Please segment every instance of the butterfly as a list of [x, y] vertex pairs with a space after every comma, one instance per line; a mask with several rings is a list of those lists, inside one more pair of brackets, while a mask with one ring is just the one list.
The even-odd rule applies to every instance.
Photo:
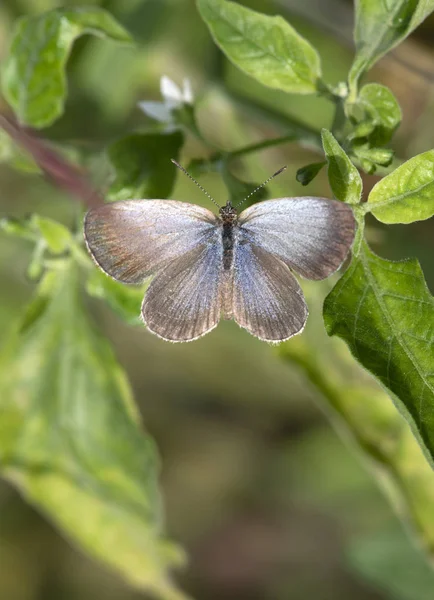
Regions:
[[[345, 260], [354, 239], [355, 221], [351, 207], [339, 201], [315, 197], [281, 198], [259, 202], [238, 213], [229, 201], [222, 208], [177, 162], [172, 161], [196, 183], [219, 208], [218, 215], [200, 206], [173, 200], [127, 200], [100, 205], [87, 212], [84, 223], [84, 235], [89, 252], [98, 266], [114, 279], [127, 284], [141, 284], [149, 277], [153, 277], [142, 303], [141, 316], [148, 329], [159, 337], [172, 342], [187, 342], [201, 337], [217, 326], [221, 317], [234, 320], [258, 339], [273, 343], [282, 342], [301, 332], [307, 320], [308, 310], [302, 291], [292, 271], [309, 280], [321, 280], [335, 272]], [[282, 171], [284, 167], [263, 183], [262, 187]]]

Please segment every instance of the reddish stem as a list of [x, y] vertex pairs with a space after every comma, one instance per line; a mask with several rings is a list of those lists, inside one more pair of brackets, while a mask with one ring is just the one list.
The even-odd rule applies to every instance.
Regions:
[[24, 128], [12, 117], [0, 113], [0, 125], [17, 144], [30, 154], [38, 165], [51, 181], [60, 188], [65, 190], [80, 200], [90, 208], [102, 204], [104, 201], [100, 192], [95, 189], [86, 175], [85, 171], [69, 162], [57, 152], [48, 146], [48, 144], [34, 135], [32, 131]]

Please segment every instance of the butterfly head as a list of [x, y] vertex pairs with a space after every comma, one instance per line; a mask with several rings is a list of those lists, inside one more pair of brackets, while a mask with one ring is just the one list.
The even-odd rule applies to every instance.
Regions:
[[237, 218], [237, 211], [232, 205], [230, 201], [228, 201], [225, 206], [224, 206], [219, 209], [219, 213], [223, 223], [226, 224], [232, 224], [236, 222]]
[[219, 209], [219, 215], [224, 225], [232, 225], [236, 223], [237, 219], [237, 212], [236, 208], [245, 202], [260, 189], [266, 185], [275, 177], [286, 170], [286, 165], [273, 174], [268, 179], [258, 186], [240, 202], [233, 208], [232, 203], [228, 200], [225, 206], [221, 207], [219, 205], [209, 193], [174, 159], [171, 159], [171, 162], [194, 182], [205, 194]]

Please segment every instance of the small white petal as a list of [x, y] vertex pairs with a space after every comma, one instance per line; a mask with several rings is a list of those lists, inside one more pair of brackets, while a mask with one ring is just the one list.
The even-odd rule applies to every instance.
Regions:
[[183, 83], [183, 98], [184, 102], [189, 104], [193, 104], [193, 100], [194, 100], [192, 88], [190, 80], [188, 78], [184, 78]]
[[171, 113], [169, 108], [164, 104], [160, 102], [143, 101], [138, 103], [138, 107], [148, 116], [158, 121], [163, 122], [171, 122]]
[[160, 83], [160, 87], [161, 93], [165, 101], [175, 102], [178, 104], [182, 103], [183, 99], [181, 90], [170, 78], [165, 75], [162, 75]]
[[168, 98], [166, 98], [165, 101], [165, 105], [168, 111], [169, 110], [170, 111], [174, 109], [178, 108], [182, 105], [182, 101], [177, 100]]

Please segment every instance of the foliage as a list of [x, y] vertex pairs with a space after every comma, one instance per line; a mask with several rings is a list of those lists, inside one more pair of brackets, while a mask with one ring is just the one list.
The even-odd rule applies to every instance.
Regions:
[[328, 165], [328, 175], [331, 188], [336, 199], [352, 204], [359, 204], [362, 193], [362, 181], [361, 176], [331, 132], [325, 129], [322, 131], [322, 137], [324, 152], [326, 156]]
[[375, 185], [368, 198], [368, 208], [377, 219], [385, 223], [410, 223], [417, 220], [427, 219], [434, 215], [434, 151], [430, 150], [409, 160]]
[[377, 257], [364, 242], [358, 253], [353, 259], [350, 267], [327, 298], [324, 307], [324, 317], [328, 335], [338, 335], [347, 341], [353, 354], [371, 373], [375, 374], [396, 400], [400, 408], [421, 438], [432, 460], [434, 444], [434, 379], [432, 369], [432, 341], [430, 334], [434, 326], [434, 300], [427, 289], [419, 263], [415, 259], [399, 262], [393, 262]]
[[178, 159], [180, 150], [183, 143], [183, 134], [179, 131], [165, 134], [153, 133], [132, 134], [113, 143], [108, 150], [108, 156], [115, 170], [116, 176], [110, 187], [108, 194], [110, 200], [121, 200], [137, 198], [165, 198], [170, 195], [175, 181], [176, 167], [171, 161], [172, 158]]
[[[107, 195], [109, 200], [143, 197], [169, 197], [175, 184], [176, 170], [170, 159], [178, 157], [188, 136], [210, 151], [192, 163], [195, 174], [219, 172], [233, 201], [248, 195], [257, 185], [243, 180], [233, 173], [235, 161], [260, 150], [294, 140], [314, 146], [321, 155], [318, 161], [299, 170], [296, 178], [304, 185], [310, 184], [326, 164], [332, 195], [353, 207], [358, 229], [352, 257], [346, 272], [324, 301], [323, 315], [327, 333], [345, 339], [355, 359], [382, 384], [409, 425], [431, 464], [434, 457], [434, 303], [416, 259], [394, 263], [373, 254], [364, 238], [365, 218], [369, 212], [382, 223], [409, 223], [434, 216], [433, 192], [434, 150], [429, 150], [392, 169], [364, 199], [360, 172], [373, 173], [392, 164], [394, 153], [387, 145], [401, 122], [401, 109], [392, 91], [374, 82], [360, 87], [361, 78], [379, 58], [398, 44], [434, 10], [432, 0], [356, 1], [355, 57], [346, 81], [334, 87], [323, 80], [318, 51], [280, 16], [266, 16], [227, 0], [197, 0], [197, 9], [219, 48], [235, 66], [266, 86], [293, 94], [317, 94], [331, 102], [336, 113], [331, 129], [313, 132], [297, 125], [282, 132], [282, 136], [230, 151], [216, 149], [197, 124], [195, 103], [189, 91], [164, 98], [164, 104], [144, 102], [141, 107], [155, 121], [146, 131], [135, 131], [109, 144], [106, 155], [113, 177]], [[156, 480], [158, 460], [150, 438], [140, 430], [126, 378], [106, 342], [89, 322], [79, 294], [80, 271], [85, 273], [87, 294], [104, 300], [125, 322], [135, 325], [144, 288], [127, 288], [98, 272], [84, 252], [81, 231], [75, 232], [50, 219], [35, 215], [23, 220], [4, 219], [1, 224], [4, 233], [21, 237], [35, 246], [29, 276], [40, 280], [35, 298], [5, 344], [0, 360], [0, 454], [3, 473], [85, 550], [121, 571], [130, 582], [165, 598], [183, 598], [172, 584], [167, 570], [180, 562], [180, 550], [162, 540], [160, 503]], [[370, 397], [358, 387], [338, 394], [328, 379], [327, 349], [313, 364], [317, 337], [307, 333], [281, 347], [283, 357], [300, 365], [351, 432], [362, 453], [397, 479], [396, 494], [407, 499], [407, 509], [430, 553], [434, 547], [433, 523], [426, 516], [426, 500], [433, 497], [434, 476], [404, 421], [388, 406], [379, 387]], [[129, 43], [128, 32], [105, 9], [80, 8], [55, 10], [18, 20], [12, 36], [9, 54], [2, 68], [2, 91], [21, 124], [35, 128], [48, 127], [64, 113], [66, 94], [66, 63], [76, 37], [87, 33]], [[0, 160], [23, 170], [45, 169], [36, 156], [37, 165], [3, 134], [0, 140]], [[411, 481], [418, 476], [420, 494], [411, 489]], [[174, 91], [167, 79], [161, 88]], [[336, 360], [349, 364], [338, 351]]]
[[48, 126], [62, 114], [66, 92], [65, 67], [74, 40], [81, 35], [88, 34], [108, 37], [121, 42], [130, 42], [130, 36], [115, 20], [108, 12], [98, 8], [78, 8], [68, 10], [58, 9], [33, 17], [25, 17], [18, 21], [13, 35], [8, 61], [3, 65], [2, 78], [3, 92], [21, 122], [32, 127], [41, 128]]
[[402, 41], [434, 10], [434, 2], [430, 0], [387, 0], [383, 3], [376, 0], [356, 0], [356, 19], [354, 35], [357, 52], [349, 74], [349, 82], [352, 96], [355, 97], [359, 79], [378, 59]]
[[[36, 297], [5, 344], [0, 359], [2, 378], [0, 386], [0, 459], [4, 475], [17, 484], [26, 497], [50, 515], [72, 539], [84, 545], [90, 553], [119, 569], [136, 585], [148, 588], [167, 598], [183, 598], [172, 587], [167, 577], [167, 566], [178, 563], [181, 557], [176, 548], [161, 540], [161, 510], [157, 484], [157, 461], [153, 442], [141, 431], [127, 380], [108, 343], [89, 323], [80, 302], [77, 267], [69, 260], [59, 259], [57, 267], [45, 275], [40, 284]], [[116, 552], [111, 548], [116, 539]]]
[[212, 0], [199, 0], [197, 4], [202, 17], [208, 25], [216, 42], [232, 62], [265, 85], [293, 93], [314, 93], [318, 87], [321, 74], [320, 59], [315, 49], [291, 27], [289, 23], [280, 17], [268, 17], [245, 8], [233, 2], [224, 2]]
[[[426, 552], [431, 556], [434, 551], [434, 517], [431, 508], [434, 498], [434, 478], [431, 465], [424, 458], [423, 451], [410, 429], [390, 401], [385, 390], [363, 369], [359, 367], [342, 340], [328, 337], [321, 327], [320, 309], [323, 301], [333, 284], [328, 281], [321, 284], [309, 284], [305, 289], [311, 312], [304, 335], [296, 337], [292, 343], [283, 343], [278, 352], [284, 360], [294, 362], [301, 368], [306, 377], [320, 392], [327, 401], [324, 407], [333, 424], [352, 444], [379, 476], [381, 484], [393, 505], [400, 507], [401, 515], [412, 530], [416, 532]], [[327, 298], [326, 304], [330, 304], [334, 292], [348, 275], [348, 271]], [[343, 336], [353, 354], [352, 340], [349, 335]], [[384, 342], [376, 339], [378, 345]]]

